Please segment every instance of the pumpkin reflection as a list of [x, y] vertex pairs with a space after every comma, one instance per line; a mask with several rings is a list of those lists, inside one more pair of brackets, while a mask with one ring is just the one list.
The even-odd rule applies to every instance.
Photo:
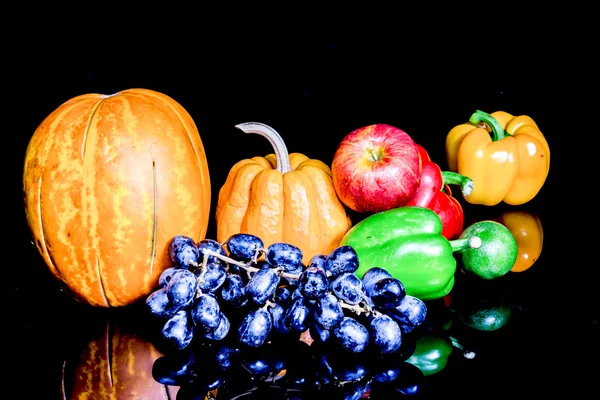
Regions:
[[174, 399], [179, 387], [162, 385], [152, 377], [152, 366], [155, 360], [163, 354], [156, 348], [151, 341], [144, 338], [118, 321], [110, 319], [106, 322], [99, 333], [94, 336], [83, 350], [78, 360], [66, 360], [63, 364], [61, 388], [61, 399], [72, 400], [93, 399], [97, 400], [108, 399], [120, 399], [168, 400]]

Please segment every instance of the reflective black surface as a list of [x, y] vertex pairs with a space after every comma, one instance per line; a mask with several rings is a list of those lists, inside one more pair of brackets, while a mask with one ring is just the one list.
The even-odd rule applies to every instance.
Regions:
[[[254, 42], [248, 38], [227, 46], [210, 46], [211, 52], [189, 47], [193, 60], [182, 53], [160, 52], [159, 56], [149, 51], [124, 57], [88, 53], [72, 55], [64, 48], [53, 57], [42, 51], [43, 61], [29, 55], [14, 63], [7, 80], [18, 84], [4, 118], [10, 120], [10, 129], [4, 132], [11, 142], [4, 150], [9, 172], [5, 176], [6, 213], [11, 221], [4, 235], [3, 323], [5, 384], [21, 394], [13, 398], [60, 398], [64, 362], [78, 359], [93, 338], [102, 333], [107, 320], [118, 326], [124, 315], [132, 334], [151, 341], [154, 334], [136, 310], [91, 309], [72, 300], [61, 291], [31, 242], [23, 211], [21, 178], [24, 152], [30, 137], [42, 120], [64, 101], [79, 94], [95, 92], [109, 94], [128, 88], [141, 87], [160, 91], [174, 98], [191, 113], [200, 131], [209, 162], [214, 208], [218, 191], [232, 165], [240, 159], [270, 153], [267, 141], [241, 133], [234, 124], [257, 120], [276, 128], [291, 149], [330, 164], [338, 142], [350, 131], [364, 125], [381, 122], [400, 127], [428, 150], [433, 160], [445, 167], [444, 139], [450, 128], [466, 121], [475, 109], [530, 115], [548, 139], [552, 155], [549, 178], [536, 199], [518, 209], [539, 215], [545, 235], [541, 258], [527, 272], [511, 273], [491, 283], [459, 278], [452, 299], [456, 311], [441, 317], [448, 333], [477, 356], [468, 360], [455, 348], [445, 368], [427, 378], [420, 398], [520, 398], [559, 393], [573, 399], [592, 385], [598, 370], [598, 313], [596, 305], [597, 248], [587, 236], [595, 236], [595, 224], [584, 233], [582, 221], [596, 217], [590, 206], [594, 199], [571, 182], [578, 159], [572, 137], [578, 132], [566, 125], [565, 107], [572, 97], [565, 94], [574, 77], [562, 74], [561, 61], [542, 44], [529, 43], [529, 53], [537, 62], [523, 62], [510, 68], [463, 59], [468, 52], [463, 42], [443, 41], [426, 52], [406, 39], [374, 42], [332, 35], [328, 37], [282, 44], [272, 41]], [[481, 301], [485, 307], [511, 311], [505, 325], [494, 331], [476, 330], [464, 323], [473, 305]], [[493, 218], [514, 207], [502, 205], [490, 207], [468, 205], [461, 198], [467, 222]], [[31, 48], [42, 50], [50, 43], [42, 40]], [[214, 218], [207, 237], [214, 237]], [[587, 189], [596, 186], [591, 177]]]

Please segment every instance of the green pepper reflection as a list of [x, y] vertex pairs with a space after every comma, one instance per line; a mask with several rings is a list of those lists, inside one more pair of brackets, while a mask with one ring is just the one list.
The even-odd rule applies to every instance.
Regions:
[[416, 341], [416, 346], [412, 356], [407, 359], [407, 362], [419, 368], [425, 376], [435, 374], [443, 370], [447, 365], [449, 357], [452, 352], [453, 348], [452, 342], [448, 339], [440, 336], [433, 335], [421, 336]]

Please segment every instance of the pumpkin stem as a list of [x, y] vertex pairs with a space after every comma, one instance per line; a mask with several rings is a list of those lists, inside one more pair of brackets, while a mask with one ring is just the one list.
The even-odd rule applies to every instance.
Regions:
[[287, 149], [283, 140], [276, 130], [265, 124], [257, 122], [248, 122], [235, 125], [236, 128], [240, 129], [246, 133], [251, 133], [258, 134], [266, 138], [271, 144], [274, 150], [277, 162], [276, 169], [283, 174], [289, 172], [291, 168], [289, 160], [289, 155]]

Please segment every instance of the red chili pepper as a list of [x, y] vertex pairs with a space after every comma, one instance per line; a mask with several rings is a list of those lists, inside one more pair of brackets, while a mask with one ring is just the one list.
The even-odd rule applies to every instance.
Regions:
[[419, 187], [416, 192], [415, 196], [405, 206], [419, 206], [428, 208], [435, 212], [440, 218], [443, 226], [442, 235], [449, 240], [457, 238], [463, 232], [464, 219], [464, 215], [462, 207], [456, 198], [453, 197], [449, 185], [454, 184], [460, 185], [463, 196], [468, 196], [473, 188], [473, 183], [471, 179], [467, 177], [451, 171], [442, 171], [436, 163], [432, 162], [426, 150], [421, 146], [417, 144], [422, 163], [422, 173]]

